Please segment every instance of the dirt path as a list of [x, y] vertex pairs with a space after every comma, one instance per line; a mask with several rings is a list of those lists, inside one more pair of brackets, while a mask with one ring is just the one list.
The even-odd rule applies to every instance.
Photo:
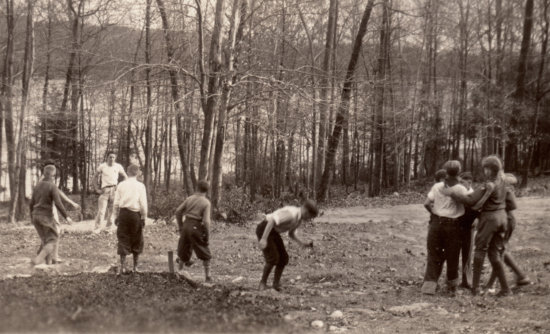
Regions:
[[[61, 255], [67, 261], [46, 271], [36, 271], [29, 266], [28, 260], [38, 245], [33, 228], [7, 228], [0, 237], [0, 331], [133, 331], [258, 332], [297, 333], [325, 331], [355, 333], [550, 333], [550, 286], [550, 198], [519, 198], [518, 227], [510, 246], [514, 254], [535, 284], [516, 290], [513, 297], [498, 299], [491, 296], [471, 297], [467, 291], [461, 291], [455, 299], [441, 293], [435, 296], [422, 296], [419, 292], [425, 265], [426, 214], [421, 205], [407, 205], [370, 209], [359, 207], [327, 210], [314, 223], [305, 225], [301, 233], [305, 239], [314, 239], [314, 251], [303, 251], [293, 243], [289, 244], [290, 263], [283, 277], [284, 293], [272, 291], [257, 292], [256, 287], [261, 274], [262, 262], [261, 253], [257, 250], [253, 222], [245, 226], [216, 225], [212, 234], [213, 270], [216, 280], [214, 286], [203, 286], [196, 290], [189, 287], [185, 282], [163, 274], [167, 269], [166, 252], [175, 248], [177, 241], [175, 226], [148, 224], [145, 231], [146, 242], [142, 268], [146, 273], [117, 279], [108, 269], [116, 262], [116, 237], [112, 234], [92, 235], [93, 221], [88, 221], [69, 226], [62, 238]], [[202, 273], [199, 264], [190, 268], [190, 273], [200, 280]], [[44, 307], [44, 312], [27, 312]], [[322, 325], [320, 329], [312, 328], [313, 320], [316, 325]]]

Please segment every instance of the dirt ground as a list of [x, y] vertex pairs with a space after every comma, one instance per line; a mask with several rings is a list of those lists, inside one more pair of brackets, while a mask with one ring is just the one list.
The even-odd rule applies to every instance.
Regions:
[[[262, 258], [254, 236], [255, 221], [243, 226], [216, 224], [211, 236], [214, 286], [201, 285], [198, 289], [167, 273], [167, 252], [176, 248], [178, 234], [175, 225], [151, 224], [146, 226], [142, 273], [117, 278], [110, 269], [116, 262], [116, 238], [114, 234], [91, 235], [92, 221], [81, 222], [69, 227], [62, 237], [60, 253], [65, 262], [42, 271], [31, 268], [28, 260], [38, 248], [38, 237], [31, 226], [13, 228], [3, 224], [0, 240], [0, 331], [97, 332], [238, 332], [309, 333], [326, 332], [367, 333], [550, 333], [550, 197], [525, 197], [519, 199], [516, 214], [518, 225], [509, 248], [534, 284], [516, 289], [511, 297], [499, 298], [489, 295], [472, 297], [468, 291], [461, 291], [453, 298], [441, 292], [434, 296], [421, 295], [420, 290], [426, 259], [427, 214], [420, 204], [374, 208], [356, 207], [325, 210], [324, 214], [302, 228], [301, 237], [314, 240], [314, 250], [301, 250], [291, 241], [288, 248], [291, 259], [283, 278], [284, 290], [280, 293], [273, 290], [261, 292], [256, 291], [262, 268]], [[192, 275], [202, 282], [202, 268], [198, 263], [189, 269]]]

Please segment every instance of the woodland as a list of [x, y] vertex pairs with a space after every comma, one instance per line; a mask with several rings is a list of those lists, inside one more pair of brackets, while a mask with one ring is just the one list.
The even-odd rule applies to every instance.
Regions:
[[550, 171], [550, 72], [547, 59], [550, 23], [549, 0], [58, 0], [3, 0], [0, 6], [0, 177], [2, 190], [9, 201], [9, 221], [25, 219], [31, 186], [37, 182], [44, 162], [55, 161], [60, 189], [79, 195], [84, 210], [91, 191], [92, 176], [108, 150], [117, 151], [118, 161], [126, 168], [131, 162], [140, 165], [152, 203], [177, 190], [192, 195], [197, 180], [207, 179], [210, 183], [213, 208], [223, 208], [223, 192], [236, 186], [250, 203], [261, 197], [279, 199], [291, 193], [326, 203], [335, 187], [358, 190], [370, 198], [409, 187], [416, 180], [432, 179], [434, 173], [447, 159], [459, 159], [465, 169], [479, 175], [479, 161], [489, 153], [502, 157], [506, 171], [516, 173], [525, 187], [529, 178]]

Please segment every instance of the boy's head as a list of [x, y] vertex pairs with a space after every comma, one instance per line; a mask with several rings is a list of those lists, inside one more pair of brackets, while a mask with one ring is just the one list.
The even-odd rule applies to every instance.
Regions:
[[443, 165], [443, 169], [445, 169], [447, 176], [454, 178], [458, 177], [459, 174], [461, 169], [461, 163], [457, 160], [449, 160]]
[[197, 182], [197, 191], [200, 193], [207, 193], [209, 189], [209, 184], [208, 182], [204, 180], [201, 180]]
[[44, 167], [44, 178], [48, 179], [52, 179], [55, 177], [56, 173], [56, 169], [54, 165], [48, 165]]
[[497, 156], [493, 155], [491, 155], [484, 158], [483, 157], [482, 163], [482, 167], [484, 171], [484, 175], [488, 178], [496, 178], [498, 174], [502, 169], [502, 164], [500, 160]]
[[442, 182], [446, 177], [447, 175], [447, 173], [445, 169], [440, 169], [435, 173], [434, 178], [436, 183]]
[[116, 158], [116, 154], [112, 151], [107, 151], [106, 154], [106, 160], [109, 165], [111, 165], [115, 162]]
[[464, 172], [459, 175], [461, 182], [469, 188], [471, 188], [471, 186], [473, 182], [473, 178], [472, 173], [468, 172]]
[[128, 166], [127, 173], [129, 177], [136, 177], [139, 175], [140, 171], [140, 167], [134, 164], [130, 164], [132, 165]]
[[318, 213], [318, 209], [316, 204], [314, 201], [307, 199], [302, 205], [302, 218], [305, 219], [309, 219], [317, 217]]

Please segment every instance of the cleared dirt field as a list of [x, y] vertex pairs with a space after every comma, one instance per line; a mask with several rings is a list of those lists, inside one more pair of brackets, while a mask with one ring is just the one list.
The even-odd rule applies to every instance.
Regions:
[[[257, 249], [253, 221], [246, 226], [216, 225], [211, 237], [212, 250], [215, 257], [212, 264], [215, 284], [194, 289], [184, 281], [167, 274], [167, 251], [176, 249], [178, 235], [174, 225], [155, 224], [146, 226], [145, 235], [146, 245], [142, 260], [144, 273], [117, 278], [109, 268], [117, 262], [115, 234], [91, 235], [92, 221], [75, 224], [63, 235], [60, 253], [65, 262], [45, 270], [30, 268], [29, 260], [39, 245], [37, 234], [31, 226], [12, 228], [3, 223], [0, 242], [0, 332], [28, 331], [189, 332], [247, 332], [304, 333], [325, 331], [355, 333], [550, 333], [550, 198], [519, 198], [516, 214], [518, 225], [509, 247], [534, 284], [514, 290], [514, 296], [499, 299], [489, 295], [473, 298], [468, 291], [460, 291], [454, 299], [442, 293], [435, 296], [423, 296], [420, 292], [426, 257], [427, 214], [420, 204], [373, 208], [354, 207], [327, 210], [313, 223], [307, 225], [300, 231], [304, 239], [314, 239], [314, 250], [301, 250], [292, 241], [288, 248], [291, 259], [283, 277], [284, 291], [256, 291], [262, 268], [261, 252]], [[202, 282], [202, 267], [196, 263], [189, 271]], [[322, 320], [321, 328], [311, 327], [314, 320]]]

